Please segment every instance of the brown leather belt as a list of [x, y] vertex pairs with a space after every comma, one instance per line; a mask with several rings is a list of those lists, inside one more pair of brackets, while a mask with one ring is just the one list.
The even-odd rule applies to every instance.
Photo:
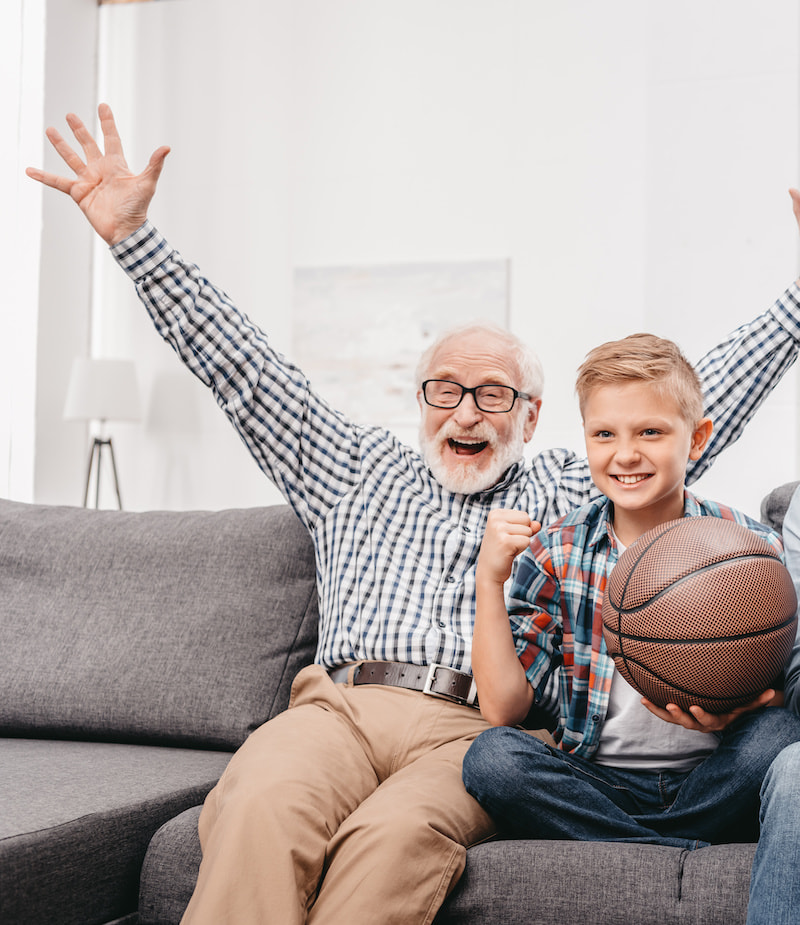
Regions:
[[372, 661], [357, 662], [330, 670], [329, 674], [334, 683], [344, 683], [350, 680], [353, 685], [378, 684], [403, 688], [422, 692], [431, 696], [443, 698], [461, 704], [478, 708], [477, 693], [474, 680], [471, 675], [440, 664], [421, 666], [403, 663]]

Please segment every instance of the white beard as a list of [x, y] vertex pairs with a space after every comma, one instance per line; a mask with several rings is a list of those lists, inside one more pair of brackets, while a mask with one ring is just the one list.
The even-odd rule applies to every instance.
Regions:
[[[447, 421], [431, 439], [427, 437], [421, 424], [419, 435], [422, 452], [427, 464], [437, 481], [448, 491], [458, 494], [474, 494], [485, 490], [498, 483], [510, 466], [522, 459], [524, 447], [524, 434], [525, 416], [519, 414], [508, 441], [501, 443], [497, 433], [491, 426], [483, 422], [465, 432], [452, 421]], [[479, 468], [480, 463], [464, 456], [464, 462], [448, 466], [442, 458], [449, 439], [486, 441], [493, 454], [487, 468]]]

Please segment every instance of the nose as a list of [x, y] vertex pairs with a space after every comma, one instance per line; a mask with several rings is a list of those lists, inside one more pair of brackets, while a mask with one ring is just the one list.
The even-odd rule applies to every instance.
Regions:
[[474, 394], [465, 392], [459, 405], [454, 409], [453, 416], [454, 420], [462, 427], [467, 427], [481, 419], [482, 413], [476, 404]]
[[615, 455], [618, 463], [622, 465], [630, 465], [639, 461], [641, 456], [638, 444], [633, 440], [623, 440], [618, 443]]

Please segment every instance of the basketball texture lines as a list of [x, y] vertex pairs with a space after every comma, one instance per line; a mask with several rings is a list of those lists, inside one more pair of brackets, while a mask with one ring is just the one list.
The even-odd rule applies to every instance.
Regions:
[[735, 522], [714, 517], [695, 517], [667, 522], [645, 533], [621, 555], [608, 580], [602, 613], [606, 646], [623, 678], [648, 699], [661, 707], [673, 702], [685, 710], [694, 703], [711, 713], [724, 713], [751, 701], [761, 692], [775, 684], [790, 654], [795, 639], [797, 602], [792, 579], [773, 547], [756, 533]]

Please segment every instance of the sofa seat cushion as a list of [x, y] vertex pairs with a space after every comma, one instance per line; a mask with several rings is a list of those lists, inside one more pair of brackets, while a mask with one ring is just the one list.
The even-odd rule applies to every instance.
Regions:
[[313, 660], [317, 632], [316, 573], [311, 539], [288, 506], [205, 512], [126, 512], [25, 504], [0, 500], [0, 735], [136, 742], [234, 750], [254, 729], [286, 707], [292, 680], [300, 668]]
[[148, 849], [141, 871], [139, 905], [139, 925], [178, 925], [191, 897], [196, 882], [202, 855], [197, 828], [201, 807], [196, 805], [167, 822], [155, 834]]
[[436, 925], [484, 925], [489, 908], [493, 924], [506, 925], [535, 921], [539, 925], [563, 925], [566, 921], [589, 925], [744, 925], [748, 899], [750, 871], [755, 850], [754, 843], [713, 846], [691, 851], [655, 845], [600, 842], [540, 841], [510, 840], [489, 842], [469, 849], [466, 872], [436, 920]]
[[230, 752], [122, 744], [21, 739], [0, 739], [0, 921], [5, 925], [85, 925], [108, 922], [130, 914], [137, 909], [139, 873], [148, 844], [154, 832], [167, 820], [202, 801], [229, 762]]
[[[468, 849], [465, 874], [437, 917], [435, 925], [514, 925], [534, 921], [539, 925], [563, 925], [567, 922], [599, 925], [744, 925], [754, 844], [721, 845], [692, 851], [654, 845], [523, 840], [496, 840]], [[201, 807], [197, 805], [166, 823], [154, 836], [143, 864], [140, 892], [140, 925], [178, 925], [193, 891], [201, 859], [197, 825]]]

